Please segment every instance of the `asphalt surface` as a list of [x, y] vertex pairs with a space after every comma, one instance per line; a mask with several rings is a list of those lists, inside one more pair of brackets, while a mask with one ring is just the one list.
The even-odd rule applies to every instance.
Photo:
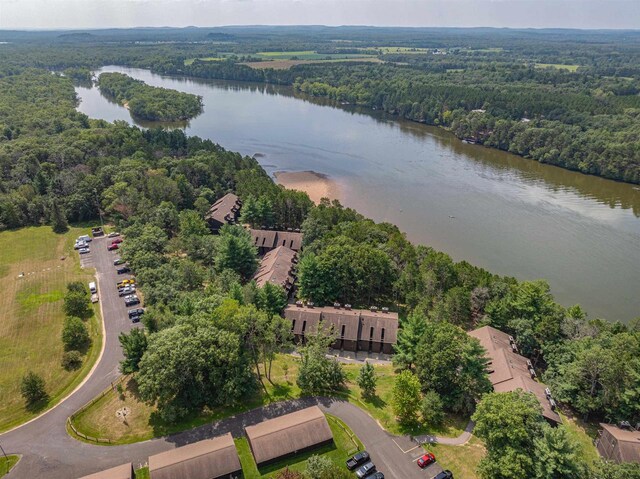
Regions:
[[123, 299], [118, 296], [116, 282], [127, 277], [117, 275], [112, 262], [118, 253], [105, 250], [110, 239], [96, 238], [91, 244], [91, 253], [82, 257], [83, 267], [95, 267], [105, 329], [104, 351], [95, 370], [76, 391], [55, 407], [33, 421], [0, 436], [0, 443], [8, 454], [21, 454], [21, 460], [8, 475], [7, 479], [33, 479], [37, 478], [72, 479], [129, 462], [138, 467], [146, 464], [149, 456], [177, 447], [230, 432], [236, 437], [244, 436], [244, 427], [315, 404], [323, 410], [342, 419], [363, 442], [377, 468], [389, 479], [429, 479], [442, 470], [437, 463], [421, 471], [414, 462], [424, 453], [422, 447], [407, 437], [395, 437], [384, 431], [374, 419], [357, 407], [345, 401], [326, 398], [307, 398], [274, 404], [174, 435], [125, 446], [99, 446], [77, 441], [67, 434], [65, 424], [68, 417], [110, 385], [119, 376], [118, 365], [122, 355], [118, 339], [119, 333], [135, 327], [128, 319]]

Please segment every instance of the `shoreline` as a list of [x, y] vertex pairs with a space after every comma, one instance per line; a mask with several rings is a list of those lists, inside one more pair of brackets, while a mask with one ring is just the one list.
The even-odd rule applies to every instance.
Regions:
[[327, 198], [331, 200], [337, 199], [342, 201], [341, 188], [337, 181], [331, 178], [325, 174], [313, 171], [277, 171], [273, 174], [277, 184], [282, 186], [287, 189], [295, 190], [305, 192], [315, 204], [319, 204], [322, 198]]

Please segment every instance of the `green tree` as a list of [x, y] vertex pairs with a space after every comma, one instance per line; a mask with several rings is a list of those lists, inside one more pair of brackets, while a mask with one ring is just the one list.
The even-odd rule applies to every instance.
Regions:
[[179, 228], [181, 237], [188, 238], [195, 236], [209, 236], [211, 233], [207, 224], [198, 212], [191, 210], [184, 210], [179, 213]]
[[66, 315], [85, 319], [89, 317], [93, 314], [90, 301], [89, 294], [84, 284], [77, 282], [67, 284], [67, 291], [64, 297], [64, 309]]
[[600, 460], [596, 465], [593, 477], [599, 479], [640, 479], [640, 463], [623, 463], [619, 464], [614, 462]]
[[147, 349], [148, 345], [147, 337], [142, 329], [135, 328], [128, 334], [121, 332], [119, 336], [119, 341], [123, 350], [124, 358], [120, 363], [120, 371], [124, 374], [129, 374], [138, 371], [140, 361], [142, 357]]
[[400, 423], [404, 425], [411, 425], [415, 423], [420, 406], [421, 397], [420, 388], [420, 382], [417, 376], [410, 371], [404, 370], [399, 373], [396, 377], [392, 392], [393, 398], [393, 410]]
[[48, 397], [45, 386], [45, 382], [43, 378], [30, 370], [26, 375], [22, 377], [20, 389], [22, 397], [23, 397], [28, 407], [33, 406], [45, 401]]
[[370, 362], [366, 362], [360, 369], [356, 381], [358, 385], [361, 389], [364, 397], [371, 397], [375, 395], [377, 380], [374, 367]]
[[444, 405], [440, 396], [434, 391], [426, 391], [420, 405], [421, 414], [423, 422], [427, 424], [436, 426], [442, 424], [444, 417]]
[[413, 311], [404, 321], [401, 321], [401, 328], [398, 333], [397, 337], [397, 341], [394, 347], [393, 365], [402, 369], [412, 369], [415, 363], [417, 351], [427, 328], [427, 324], [423, 316]]
[[66, 216], [63, 210], [56, 198], [51, 200], [51, 224], [53, 232], [57, 234], [61, 234], [67, 232], [69, 228]]
[[343, 467], [338, 466], [326, 456], [312, 455], [307, 461], [307, 465], [304, 477], [311, 479], [351, 479], [351, 473]]
[[336, 360], [326, 356], [333, 341], [333, 337], [324, 332], [324, 326], [320, 323], [318, 334], [312, 335], [308, 335], [306, 345], [300, 349], [301, 360], [297, 379], [297, 383], [304, 394], [318, 394], [323, 392], [335, 390], [343, 386], [345, 379], [345, 375], [341, 364]]
[[83, 358], [81, 353], [76, 350], [70, 350], [72, 351], [67, 351], [63, 353], [61, 364], [64, 369], [68, 371], [77, 369], [81, 366]]
[[583, 461], [579, 451], [580, 445], [569, 436], [565, 427], [561, 426], [554, 428], [545, 425], [543, 431], [543, 435], [534, 439], [535, 460], [534, 465], [536, 479], [545, 479], [549, 478], [560, 479], [582, 479], [588, 476], [588, 467]]
[[246, 280], [250, 278], [255, 272], [257, 268], [257, 251], [251, 240], [249, 232], [239, 226], [225, 225], [220, 229], [219, 244], [215, 263], [218, 270], [229, 269], [237, 273]]
[[287, 296], [285, 291], [282, 287], [269, 282], [267, 282], [263, 287], [259, 289], [255, 299], [257, 307], [271, 315], [280, 315], [283, 311], [287, 304]]
[[66, 351], [77, 350], [82, 350], [89, 344], [90, 340], [89, 333], [84, 323], [80, 318], [72, 316], [65, 318], [62, 333], [62, 342]]

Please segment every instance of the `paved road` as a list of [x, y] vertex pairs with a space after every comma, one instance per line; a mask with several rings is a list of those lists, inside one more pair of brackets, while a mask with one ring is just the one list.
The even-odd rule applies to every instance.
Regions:
[[429, 479], [442, 469], [436, 464], [424, 471], [419, 470], [414, 461], [422, 454], [422, 448], [408, 438], [391, 436], [382, 429], [374, 419], [357, 407], [341, 400], [322, 398], [308, 398], [275, 404], [171, 436], [126, 446], [99, 446], [76, 441], [66, 433], [65, 424], [67, 417], [107, 387], [118, 377], [118, 364], [122, 356], [118, 338], [119, 332], [129, 330], [133, 327], [128, 319], [123, 300], [118, 296], [115, 283], [124, 277], [116, 275], [113, 260], [117, 253], [106, 251], [107, 238], [98, 238], [93, 241], [90, 254], [82, 259], [83, 266], [96, 268], [99, 292], [106, 332], [104, 352], [94, 372], [79, 389], [53, 409], [31, 422], [0, 436], [0, 442], [8, 454], [22, 454], [19, 464], [8, 474], [7, 479], [72, 479], [131, 461], [136, 467], [146, 463], [149, 456], [176, 447], [229, 432], [238, 437], [244, 434], [244, 427], [317, 403], [325, 411], [342, 419], [363, 442], [379, 469], [390, 479]]

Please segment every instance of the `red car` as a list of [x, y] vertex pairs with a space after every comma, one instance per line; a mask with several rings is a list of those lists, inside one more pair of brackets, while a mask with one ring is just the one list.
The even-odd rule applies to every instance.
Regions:
[[417, 465], [421, 468], [425, 468], [431, 464], [436, 462], [436, 460], [435, 456], [431, 453], [427, 453], [421, 457], [417, 460]]
[[116, 250], [119, 249], [119, 245], [116, 243], [111, 243], [107, 248], [108, 251]]
[[112, 241], [112, 244], [119, 244], [123, 242], [123, 239], [121, 238], [117, 238]]

